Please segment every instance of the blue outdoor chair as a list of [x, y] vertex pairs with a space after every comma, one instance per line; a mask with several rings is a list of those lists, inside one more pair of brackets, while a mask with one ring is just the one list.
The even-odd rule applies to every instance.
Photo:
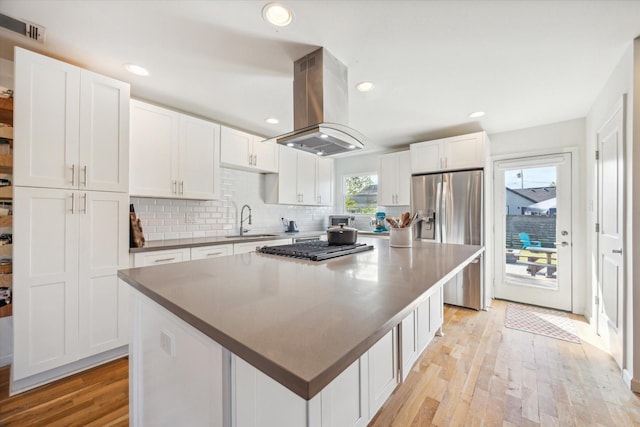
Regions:
[[522, 243], [522, 249], [526, 249], [528, 247], [541, 247], [541, 242], [539, 241], [532, 241], [531, 242], [530, 237], [527, 233], [523, 232], [519, 232], [519, 237]]

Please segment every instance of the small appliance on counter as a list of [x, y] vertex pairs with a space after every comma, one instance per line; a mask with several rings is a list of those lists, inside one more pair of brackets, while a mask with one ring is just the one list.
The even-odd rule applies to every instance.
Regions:
[[353, 227], [355, 224], [355, 216], [349, 215], [333, 215], [329, 216], [329, 222], [328, 226], [329, 228], [333, 227], [340, 226], [340, 224], [343, 224], [348, 227]]
[[385, 225], [385, 220], [386, 216], [385, 212], [376, 212], [375, 217], [375, 223], [374, 227], [373, 232], [387, 232], [388, 230]]
[[285, 219], [287, 218], [281, 218], [281, 219], [284, 229], [285, 232], [298, 232], [299, 230], [296, 221]]

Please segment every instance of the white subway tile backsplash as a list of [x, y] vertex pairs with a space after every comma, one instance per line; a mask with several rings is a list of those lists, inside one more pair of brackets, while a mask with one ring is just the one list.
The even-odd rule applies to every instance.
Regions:
[[[264, 188], [264, 175], [254, 173], [221, 168], [221, 200], [210, 201], [159, 199], [132, 197], [131, 202], [134, 206], [138, 216], [142, 221], [145, 236], [148, 241], [191, 237], [220, 236], [237, 233], [239, 229], [239, 217], [242, 206], [247, 203], [252, 209], [252, 225], [244, 224], [254, 232], [278, 232], [283, 230], [281, 218], [296, 220], [300, 230], [317, 230], [326, 228], [327, 218], [334, 210], [330, 207], [317, 207], [265, 204], [260, 190]], [[187, 223], [186, 218], [187, 211], [193, 218], [193, 222]]]

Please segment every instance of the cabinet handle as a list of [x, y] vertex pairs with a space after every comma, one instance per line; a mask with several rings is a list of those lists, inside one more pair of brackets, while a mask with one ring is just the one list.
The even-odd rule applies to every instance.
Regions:
[[180, 194], [183, 195], [184, 195], [184, 181], [181, 181], [180, 184]]
[[612, 253], [617, 254], [622, 254], [623, 251], [621, 247], [620, 249], [612, 249]]
[[248, 161], [249, 165], [252, 165], [252, 156], [250, 153], [248, 156]]
[[83, 211], [85, 215], [86, 214], [88, 213], [87, 208], [88, 210], [87, 193], [84, 193], [83, 197], [84, 201]]
[[255, 154], [254, 157], [254, 166], [257, 166], [257, 154]]
[[83, 185], [86, 189], [87, 185], [87, 168], [86, 164], [83, 168]]
[[211, 253], [207, 253], [206, 256], [212, 256], [221, 255], [224, 253], [222, 252], [213, 252]]
[[173, 194], [177, 194], [177, 182], [178, 181], [174, 180], [172, 182], [172, 192]]
[[72, 164], [71, 168], [72, 172], [72, 176], [71, 183], [72, 186], [75, 186], [75, 164]]
[[71, 213], [74, 214], [75, 212], [75, 193], [72, 193], [72, 200]]
[[170, 257], [172, 258], [167, 258], [157, 259], [153, 261], [156, 263], [161, 262], [165, 262], [175, 260], [176, 258], [174, 257]]

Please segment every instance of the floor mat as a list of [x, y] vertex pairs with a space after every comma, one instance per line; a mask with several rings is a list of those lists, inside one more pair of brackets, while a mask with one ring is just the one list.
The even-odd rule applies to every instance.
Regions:
[[580, 343], [575, 327], [571, 319], [564, 312], [536, 307], [517, 304], [509, 303], [507, 307], [505, 322], [505, 326], [509, 328], [537, 334], [576, 343]]

